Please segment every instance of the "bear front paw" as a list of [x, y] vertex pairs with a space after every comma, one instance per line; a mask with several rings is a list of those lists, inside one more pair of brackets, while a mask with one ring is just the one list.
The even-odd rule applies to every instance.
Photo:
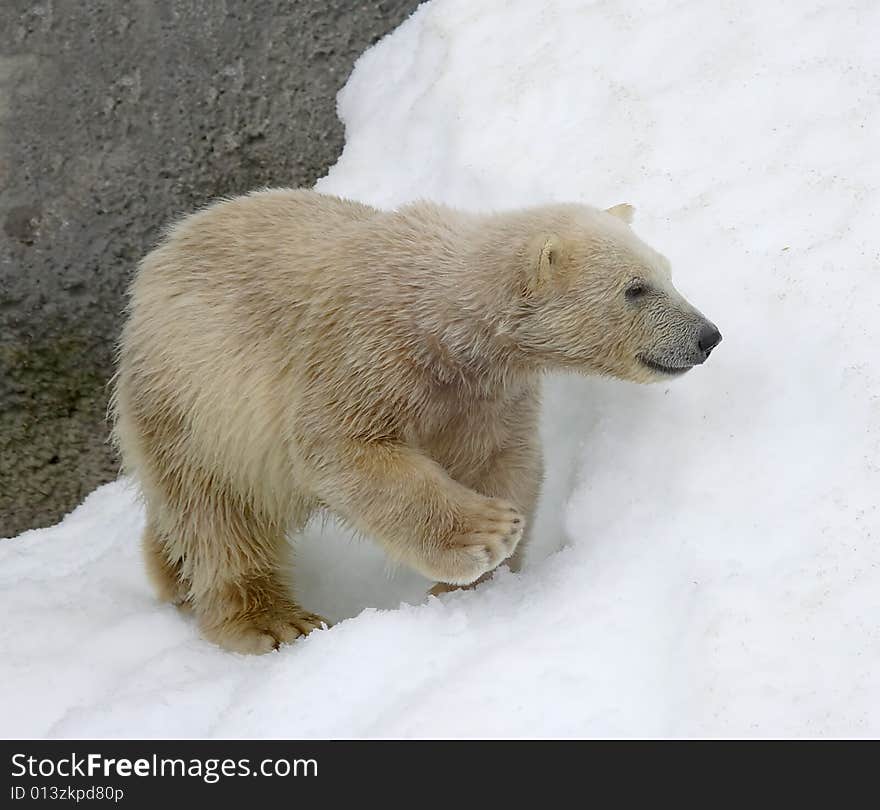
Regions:
[[468, 585], [493, 569], [513, 554], [522, 536], [525, 525], [524, 516], [508, 501], [485, 498], [479, 507], [463, 519], [460, 531], [452, 535], [445, 545], [437, 566], [436, 577], [440, 582], [456, 585]]

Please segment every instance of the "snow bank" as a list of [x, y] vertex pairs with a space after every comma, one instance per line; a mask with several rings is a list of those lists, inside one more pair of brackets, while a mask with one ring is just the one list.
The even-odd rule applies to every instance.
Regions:
[[637, 204], [636, 231], [671, 257], [679, 289], [720, 325], [725, 340], [706, 366], [667, 386], [644, 388], [606, 381], [550, 380], [544, 426], [550, 470], [529, 568], [518, 577], [505, 572], [480, 590], [422, 602], [425, 582], [404, 570], [390, 576], [379, 552], [333, 528], [312, 530], [297, 546], [305, 604], [343, 622], [272, 655], [254, 660], [227, 654], [200, 640], [191, 620], [153, 602], [136, 551], [142, 512], [122, 481], [98, 490], [62, 524], [1, 543], [0, 730], [5, 736], [591, 736], [598, 735], [875, 736], [880, 734], [880, 520], [875, 499], [880, 481], [880, 331], [878, 254], [880, 91], [880, 6], [871, 1], [848, 3], [559, 2], [434, 0], [361, 58], [338, 103], [347, 131], [346, 151], [318, 188], [386, 206], [425, 196], [469, 208], [505, 207], [555, 200]]

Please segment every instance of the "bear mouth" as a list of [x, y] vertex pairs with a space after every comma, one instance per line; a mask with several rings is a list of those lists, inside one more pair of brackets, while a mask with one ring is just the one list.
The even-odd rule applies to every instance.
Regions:
[[639, 356], [640, 362], [647, 367], [662, 374], [670, 376], [677, 376], [683, 374], [691, 369], [692, 365], [678, 366], [670, 366], [644, 356]]

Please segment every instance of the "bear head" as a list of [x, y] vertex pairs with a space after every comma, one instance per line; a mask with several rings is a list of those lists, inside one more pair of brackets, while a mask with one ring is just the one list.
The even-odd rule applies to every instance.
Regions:
[[605, 375], [636, 382], [656, 382], [677, 376], [704, 362], [722, 338], [716, 326], [695, 308], [673, 287], [668, 260], [636, 236], [630, 226], [633, 208], [626, 204], [603, 210], [577, 205], [552, 206], [528, 211], [525, 225], [530, 236], [518, 254], [517, 299], [514, 339], [525, 354], [542, 365]]

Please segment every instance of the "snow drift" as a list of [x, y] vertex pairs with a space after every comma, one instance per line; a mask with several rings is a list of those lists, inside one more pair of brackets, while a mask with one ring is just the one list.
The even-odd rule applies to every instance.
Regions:
[[388, 207], [421, 196], [476, 210], [572, 199], [598, 205], [634, 202], [637, 233], [671, 257], [677, 287], [721, 327], [725, 340], [708, 363], [671, 384], [648, 387], [573, 378], [548, 379], [544, 422], [548, 475], [528, 567], [520, 576], [503, 572], [480, 590], [424, 601], [425, 581], [406, 571], [389, 572], [379, 551], [332, 526], [316, 526], [295, 543], [304, 603], [340, 623], [265, 658], [238, 658], [201, 641], [191, 619], [153, 601], [136, 548], [143, 515], [128, 483], [103, 486], [60, 525], [1, 542], [0, 731], [4, 736], [434, 737], [515, 736], [875, 736], [880, 733], [880, 522], [876, 496], [880, 482], [880, 278], [876, 229], [880, 208], [880, 54], [872, 34], [880, 29], [880, 5], [870, 1], [848, 3], [559, 2], [434, 0], [363, 56], [338, 100], [348, 139], [341, 159], [317, 188]]

